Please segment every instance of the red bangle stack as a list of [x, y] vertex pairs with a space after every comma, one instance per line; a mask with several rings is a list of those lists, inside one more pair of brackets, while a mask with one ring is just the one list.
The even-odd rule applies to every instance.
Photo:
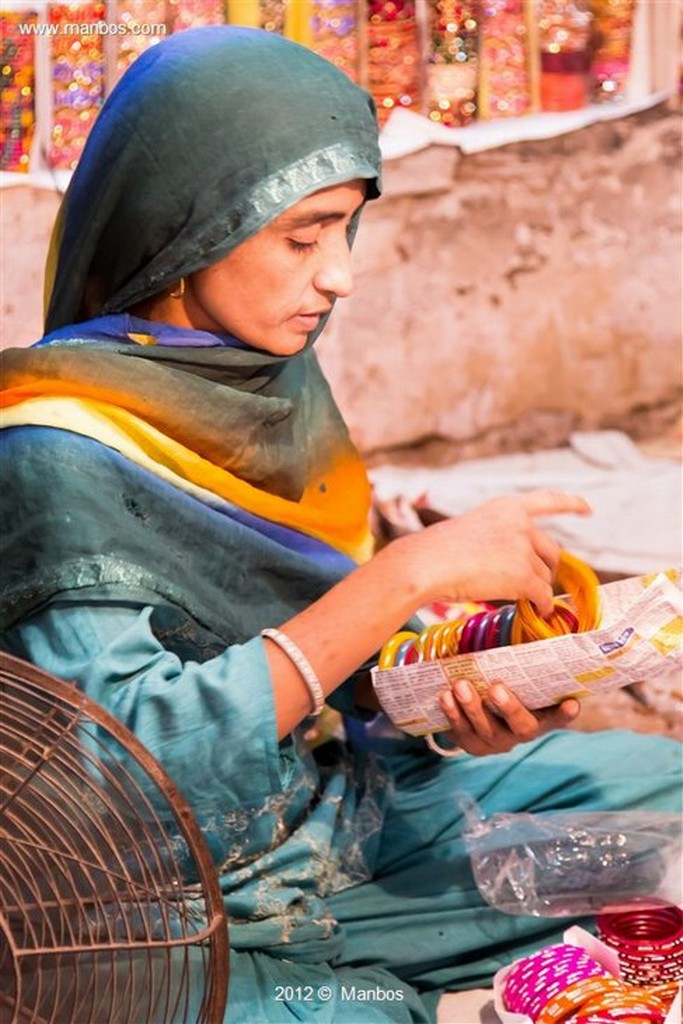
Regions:
[[623, 912], [604, 912], [597, 917], [597, 925], [600, 938], [617, 952], [623, 978], [636, 985], [650, 985], [683, 980], [683, 910], [673, 904], [662, 902], [657, 905], [630, 909]]

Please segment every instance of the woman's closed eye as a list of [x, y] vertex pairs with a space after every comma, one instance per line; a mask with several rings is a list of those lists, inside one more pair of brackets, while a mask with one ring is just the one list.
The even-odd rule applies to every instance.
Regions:
[[303, 253], [311, 252], [315, 250], [317, 246], [317, 241], [303, 241], [292, 238], [288, 238], [287, 241], [290, 247], [294, 252]]

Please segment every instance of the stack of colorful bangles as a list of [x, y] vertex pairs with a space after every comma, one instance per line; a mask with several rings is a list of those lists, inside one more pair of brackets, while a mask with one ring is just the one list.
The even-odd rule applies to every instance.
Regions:
[[683, 910], [675, 905], [662, 902], [657, 906], [650, 905], [619, 912], [604, 912], [597, 916], [597, 931], [602, 941], [617, 952], [622, 974], [625, 980], [637, 985], [683, 980]]
[[525, 600], [499, 607], [484, 605], [479, 611], [427, 627], [420, 632], [402, 631], [393, 635], [382, 649], [378, 662], [379, 668], [387, 668], [532, 641], [594, 629], [599, 622], [598, 580], [592, 569], [573, 555], [562, 551], [556, 578], [557, 587], [568, 594], [569, 600], [555, 598], [553, 611], [548, 619], [541, 618], [531, 603]]
[[503, 981], [502, 996], [505, 1009], [511, 1013], [522, 1014], [535, 1024], [606, 1024], [613, 1022], [624, 1024], [663, 1024], [678, 991], [677, 981], [663, 960], [661, 977], [652, 983], [637, 985], [613, 974], [597, 960], [580, 947], [567, 944], [556, 944], [514, 963]]

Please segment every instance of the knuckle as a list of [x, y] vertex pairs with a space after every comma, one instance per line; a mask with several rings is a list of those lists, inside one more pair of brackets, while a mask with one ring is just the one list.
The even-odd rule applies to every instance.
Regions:
[[538, 721], [534, 720], [533, 722], [525, 722], [518, 731], [518, 734], [522, 740], [526, 742], [535, 739], [540, 735], [541, 727]]

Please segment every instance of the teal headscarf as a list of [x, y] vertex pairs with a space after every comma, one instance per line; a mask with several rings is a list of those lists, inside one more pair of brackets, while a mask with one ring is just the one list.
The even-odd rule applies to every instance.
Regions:
[[143, 53], [113, 91], [99, 115], [69, 186], [54, 235], [46, 282], [46, 332], [105, 313], [120, 312], [176, 283], [180, 277], [211, 265], [290, 206], [318, 190], [356, 178], [368, 179], [368, 199], [379, 195], [380, 159], [373, 99], [334, 66], [311, 51], [278, 36], [256, 30], [222, 26], [180, 32]]
[[330, 63], [288, 40], [259, 31], [222, 27], [185, 31], [149, 49], [129, 69], [101, 111], [65, 198], [52, 252], [56, 264], [47, 320], [49, 335], [38, 347], [3, 352], [3, 401], [7, 408], [0, 455], [0, 502], [13, 526], [0, 545], [5, 587], [2, 615], [12, 622], [59, 594], [171, 601], [230, 644], [252, 636], [263, 626], [281, 622], [314, 600], [370, 551], [368, 479], [310, 345], [290, 358], [250, 348], [233, 338], [139, 320], [122, 311], [219, 259], [286, 209], [319, 189], [357, 178], [368, 180], [367, 196], [378, 195], [380, 158], [372, 99]]

